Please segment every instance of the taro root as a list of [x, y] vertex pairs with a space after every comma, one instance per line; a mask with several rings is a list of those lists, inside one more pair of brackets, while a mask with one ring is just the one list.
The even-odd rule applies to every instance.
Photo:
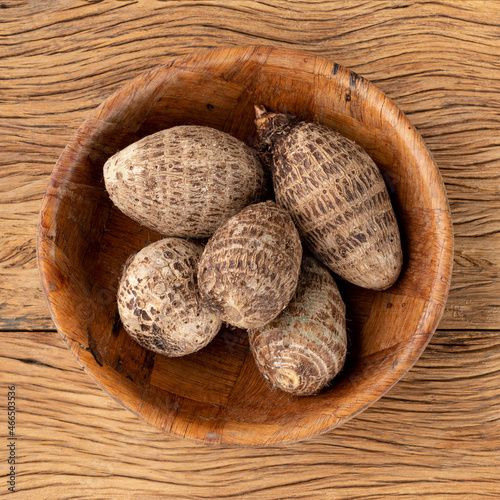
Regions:
[[249, 205], [225, 223], [217, 230], [207, 244], [198, 264], [198, 280], [200, 293], [204, 302], [224, 321], [234, 326], [242, 328], [253, 328], [261, 326], [273, 319], [284, 309], [294, 294], [297, 284], [302, 256], [302, 247], [298, 232], [293, 223], [288, 212], [271, 201]]
[[399, 229], [393, 208], [380, 170], [371, 158], [357, 143], [318, 123], [299, 122], [289, 115], [267, 112], [264, 107], [256, 107], [256, 121], [259, 137], [259, 149], [271, 168], [276, 199], [277, 203], [288, 210], [296, 225], [306, 246], [313, 252], [316, 257], [342, 278], [361, 287], [382, 291], [395, 283], [402, 269], [402, 252]]
[[113, 203], [125, 214], [139, 223], [164, 235], [181, 237], [202, 238], [209, 237], [224, 222], [250, 203], [261, 201], [266, 194], [266, 180], [262, 166], [256, 152], [245, 144], [231, 135], [209, 127], [187, 125], [173, 127], [148, 136], [130, 145], [110, 158], [104, 166], [104, 177], [106, 188]]
[[279, 316], [261, 328], [249, 330], [250, 347], [259, 370], [273, 386], [297, 396], [314, 395], [324, 387], [339, 373], [345, 363], [347, 345], [345, 307], [336, 284], [328, 268], [310, 256], [306, 255], [303, 260], [300, 277], [294, 298]]
[[178, 357], [198, 351], [210, 342], [218, 332], [222, 323], [209, 309], [202, 304], [198, 292], [196, 276], [196, 266], [203, 249], [203, 245], [178, 238], [166, 238], [147, 246], [128, 259], [123, 271], [117, 295], [118, 309], [123, 326], [130, 336], [146, 349], [171, 357]]

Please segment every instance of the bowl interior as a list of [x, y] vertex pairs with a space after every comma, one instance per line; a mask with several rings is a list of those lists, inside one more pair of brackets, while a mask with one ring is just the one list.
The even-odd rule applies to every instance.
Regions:
[[[53, 171], [41, 211], [38, 239], [38, 259], [44, 290], [55, 323], [68, 345], [87, 371], [113, 398], [157, 428], [177, 436], [217, 444], [265, 444], [303, 439], [332, 429], [369, 406], [388, 390], [414, 363], [434, 332], [446, 301], [451, 271], [452, 233], [448, 206], [440, 175], [420, 136], [393, 103], [371, 84], [351, 71], [313, 55], [266, 47], [247, 47], [206, 52], [172, 60], [138, 77], [108, 99], [82, 125], [64, 151]], [[347, 306], [350, 347], [345, 369], [326, 390], [314, 397], [297, 398], [269, 388], [257, 371], [249, 350], [245, 330], [226, 328], [203, 351], [181, 358], [169, 358], [147, 351], [128, 337], [120, 323], [116, 303], [116, 291], [122, 267], [129, 255], [162, 236], [124, 217], [111, 203], [103, 185], [102, 166], [110, 155], [144, 136], [178, 124], [208, 125], [223, 130], [252, 145], [255, 139], [253, 104], [261, 103], [274, 110], [287, 111], [305, 120], [320, 122], [361, 143], [383, 171], [396, 211], [402, 235], [405, 263], [399, 281], [384, 293], [367, 291], [338, 281]]]

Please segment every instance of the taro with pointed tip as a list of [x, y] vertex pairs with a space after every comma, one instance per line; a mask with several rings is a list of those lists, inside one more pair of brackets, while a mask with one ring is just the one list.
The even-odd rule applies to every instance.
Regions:
[[371, 158], [357, 143], [318, 123], [299, 122], [289, 115], [269, 112], [261, 106], [256, 106], [256, 121], [259, 137], [259, 148], [263, 157], [271, 166], [276, 202], [288, 210], [296, 225], [306, 246], [313, 252], [316, 257], [342, 278], [361, 287], [377, 290], [387, 289], [395, 283], [401, 271], [403, 258], [398, 225], [385, 183], [380, 170]]

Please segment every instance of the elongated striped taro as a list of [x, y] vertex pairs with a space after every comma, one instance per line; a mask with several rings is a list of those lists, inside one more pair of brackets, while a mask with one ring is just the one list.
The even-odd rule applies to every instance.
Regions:
[[170, 128], [145, 137], [112, 156], [104, 166], [104, 177], [106, 188], [112, 201], [123, 213], [143, 225], [168, 236], [199, 238], [209, 237], [220, 225], [247, 205], [262, 200], [266, 192], [266, 181], [263, 168], [255, 151], [233, 136], [210, 127], [189, 125], [183, 125]]
[[345, 362], [347, 345], [345, 307], [334, 279], [326, 267], [308, 254], [303, 260], [300, 277], [295, 295], [285, 310], [275, 319], [260, 328], [249, 330], [250, 347], [259, 370], [272, 385], [282, 390], [298, 396], [314, 395], [329, 383], [341, 370]]
[[357, 143], [318, 123], [298, 122], [288, 115], [267, 112], [263, 107], [256, 107], [256, 123], [259, 135], [259, 149], [271, 165], [276, 201], [290, 212], [305, 244], [315, 256], [341, 277], [361, 287], [377, 290], [387, 289], [398, 279], [402, 266], [402, 251], [397, 220], [380, 170], [371, 158]]
[[200, 294], [205, 304], [227, 323], [242, 328], [248, 328], [261, 326], [276, 317], [286, 306], [291, 299], [296, 289], [302, 257], [302, 246], [298, 232], [293, 223], [288, 212], [271, 201], [250, 205], [230, 219], [219, 228], [208, 242], [198, 264], [198, 283]]

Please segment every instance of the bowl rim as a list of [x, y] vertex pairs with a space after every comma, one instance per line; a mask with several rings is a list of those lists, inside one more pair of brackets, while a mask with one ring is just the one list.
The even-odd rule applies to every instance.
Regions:
[[351, 414], [345, 418], [340, 418], [333, 413], [324, 416], [320, 428], [313, 431], [309, 429], [300, 430], [291, 440], [281, 435], [271, 435], [258, 442], [252, 443], [242, 441], [237, 437], [213, 440], [196, 438], [170, 432], [170, 434], [190, 440], [207, 444], [226, 445], [268, 445], [295, 442], [328, 432], [359, 414], [388, 392], [407, 372], [419, 358], [432, 337], [443, 314], [451, 282], [453, 258], [453, 234], [450, 209], [442, 177], [436, 164], [420, 135], [407, 118], [399, 109], [377, 86], [348, 69], [319, 56], [304, 51], [256, 45], [214, 49], [193, 52], [180, 57], [174, 57], [141, 73], [122, 86], [98, 106], [75, 132], [58, 159], [50, 176], [47, 190], [42, 201], [37, 227], [36, 244], [37, 261], [44, 297], [53, 322], [64, 341], [86, 373], [112, 398], [133, 413], [153, 426], [154, 424], [115, 395], [112, 390], [99, 376], [97, 362], [92, 357], [86, 356], [88, 349], [72, 339], [64, 329], [55, 298], [54, 277], [51, 273], [51, 268], [56, 265], [54, 257], [55, 245], [55, 227], [46, 221], [48, 212], [56, 214], [61, 203], [61, 199], [53, 195], [53, 190], [57, 188], [55, 179], [59, 173], [68, 169], [62, 166], [66, 157], [79, 148], [79, 134], [95, 120], [104, 121], [111, 117], [110, 104], [119, 96], [145, 79], [149, 82], [171, 68], [179, 68], [198, 57], [206, 55], [225, 58], [235, 57], [243, 52], [250, 58], [257, 54], [267, 53], [266, 61], [271, 56], [283, 59], [285, 66], [288, 58], [301, 57], [314, 59], [316, 67], [322, 66], [320, 77], [326, 69], [333, 71], [344, 71], [356, 79], [361, 79], [369, 91], [384, 98], [384, 113], [396, 113], [406, 126], [407, 132], [416, 136], [425, 149], [427, 166], [434, 169], [438, 188], [436, 209], [441, 215], [440, 223], [444, 231], [441, 241], [437, 242], [440, 249], [443, 269], [450, 269], [435, 284], [435, 300], [427, 300], [421, 316], [418, 330], [396, 353], [397, 363], [392, 371], [386, 372], [384, 379], [379, 380], [380, 390], [376, 396], [360, 398]]

